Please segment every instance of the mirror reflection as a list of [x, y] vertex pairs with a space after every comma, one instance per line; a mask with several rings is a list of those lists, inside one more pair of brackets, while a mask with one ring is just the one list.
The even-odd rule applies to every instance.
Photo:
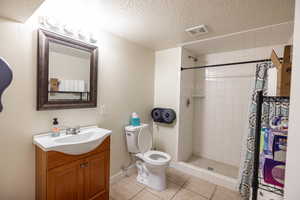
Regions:
[[52, 42], [49, 42], [49, 76], [48, 101], [89, 101], [90, 97], [90, 64], [91, 53], [80, 49], [78, 49]]

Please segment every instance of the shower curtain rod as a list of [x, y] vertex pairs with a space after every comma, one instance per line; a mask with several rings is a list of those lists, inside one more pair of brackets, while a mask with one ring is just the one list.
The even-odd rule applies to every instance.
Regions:
[[[200, 69], [207, 68], [220, 67], [232, 65], [250, 64], [251, 63], [266, 62], [271, 61], [271, 59], [263, 59], [261, 60], [255, 60], [240, 62], [225, 63], [221, 64], [209, 65], [203, 66], [189, 67], [185, 68], [181, 67], [181, 71], [193, 69]], [[278, 58], [281, 60], [284, 58]]]

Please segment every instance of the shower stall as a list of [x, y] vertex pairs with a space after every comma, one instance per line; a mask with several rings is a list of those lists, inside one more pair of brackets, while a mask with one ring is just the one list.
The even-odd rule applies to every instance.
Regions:
[[[180, 169], [212, 182], [232, 189], [236, 189], [239, 176], [243, 148], [245, 148], [243, 137], [247, 136], [249, 112], [249, 107], [255, 79], [255, 65], [268, 54], [259, 54], [260, 50], [254, 49], [252, 50], [257, 53], [249, 57], [242, 56], [250, 51], [240, 51], [200, 56], [192, 56], [191, 52], [184, 50], [182, 58], [183, 62], [183, 67], [191, 67], [224, 63], [217, 67], [208, 67], [181, 71], [180, 100], [179, 132], [178, 145], [178, 161], [175, 165]], [[266, 52], [270, 52], [271, 47], [263, 49]], [[237, 63], [231, 65], [225, 65], [233, 61]], [[273, 84], [271, 73], [269, 83]], [[241, 55], [238, 59], [234, 56]], [[272, 92], [272, 87], [270, 87], [270, 92]]]

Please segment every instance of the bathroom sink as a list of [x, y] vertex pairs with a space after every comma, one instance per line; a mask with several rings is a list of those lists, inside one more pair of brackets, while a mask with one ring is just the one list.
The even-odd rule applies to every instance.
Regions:
[[111, 130], [104, 129], [93, 126], [94, 127], [90, 127], [82, 128], [80, 132], [76, 135], [67, 135], [63, 132], [60, 136], [56, 137], [51, 137], [51, 134], [45, 134], [37, 135], [33, 137], [33, 143], [38, 146], [45, 151], [56, 151], [72, 155], [77, 155], [89, 152], [97, 147], [111, 134]]
[[78, 143], [90, 140], [91, 137], [95, 136], [96, 132], [92, 131], [88, 132], [87, 132], [83, 134], [73, 135], [72, 135], [68, 137], [60, 137], [56, 139], [53, 140], [55, 141], [53, 142], [62, 144], [73, 143]]

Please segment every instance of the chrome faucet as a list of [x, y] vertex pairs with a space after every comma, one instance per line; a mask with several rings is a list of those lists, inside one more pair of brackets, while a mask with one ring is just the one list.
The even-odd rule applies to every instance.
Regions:
[[76, 134], [80, 133], [80, 126], [77, 126], [73, 128], [67, 128], [66, 131], [66, 135], [78, 135]]

